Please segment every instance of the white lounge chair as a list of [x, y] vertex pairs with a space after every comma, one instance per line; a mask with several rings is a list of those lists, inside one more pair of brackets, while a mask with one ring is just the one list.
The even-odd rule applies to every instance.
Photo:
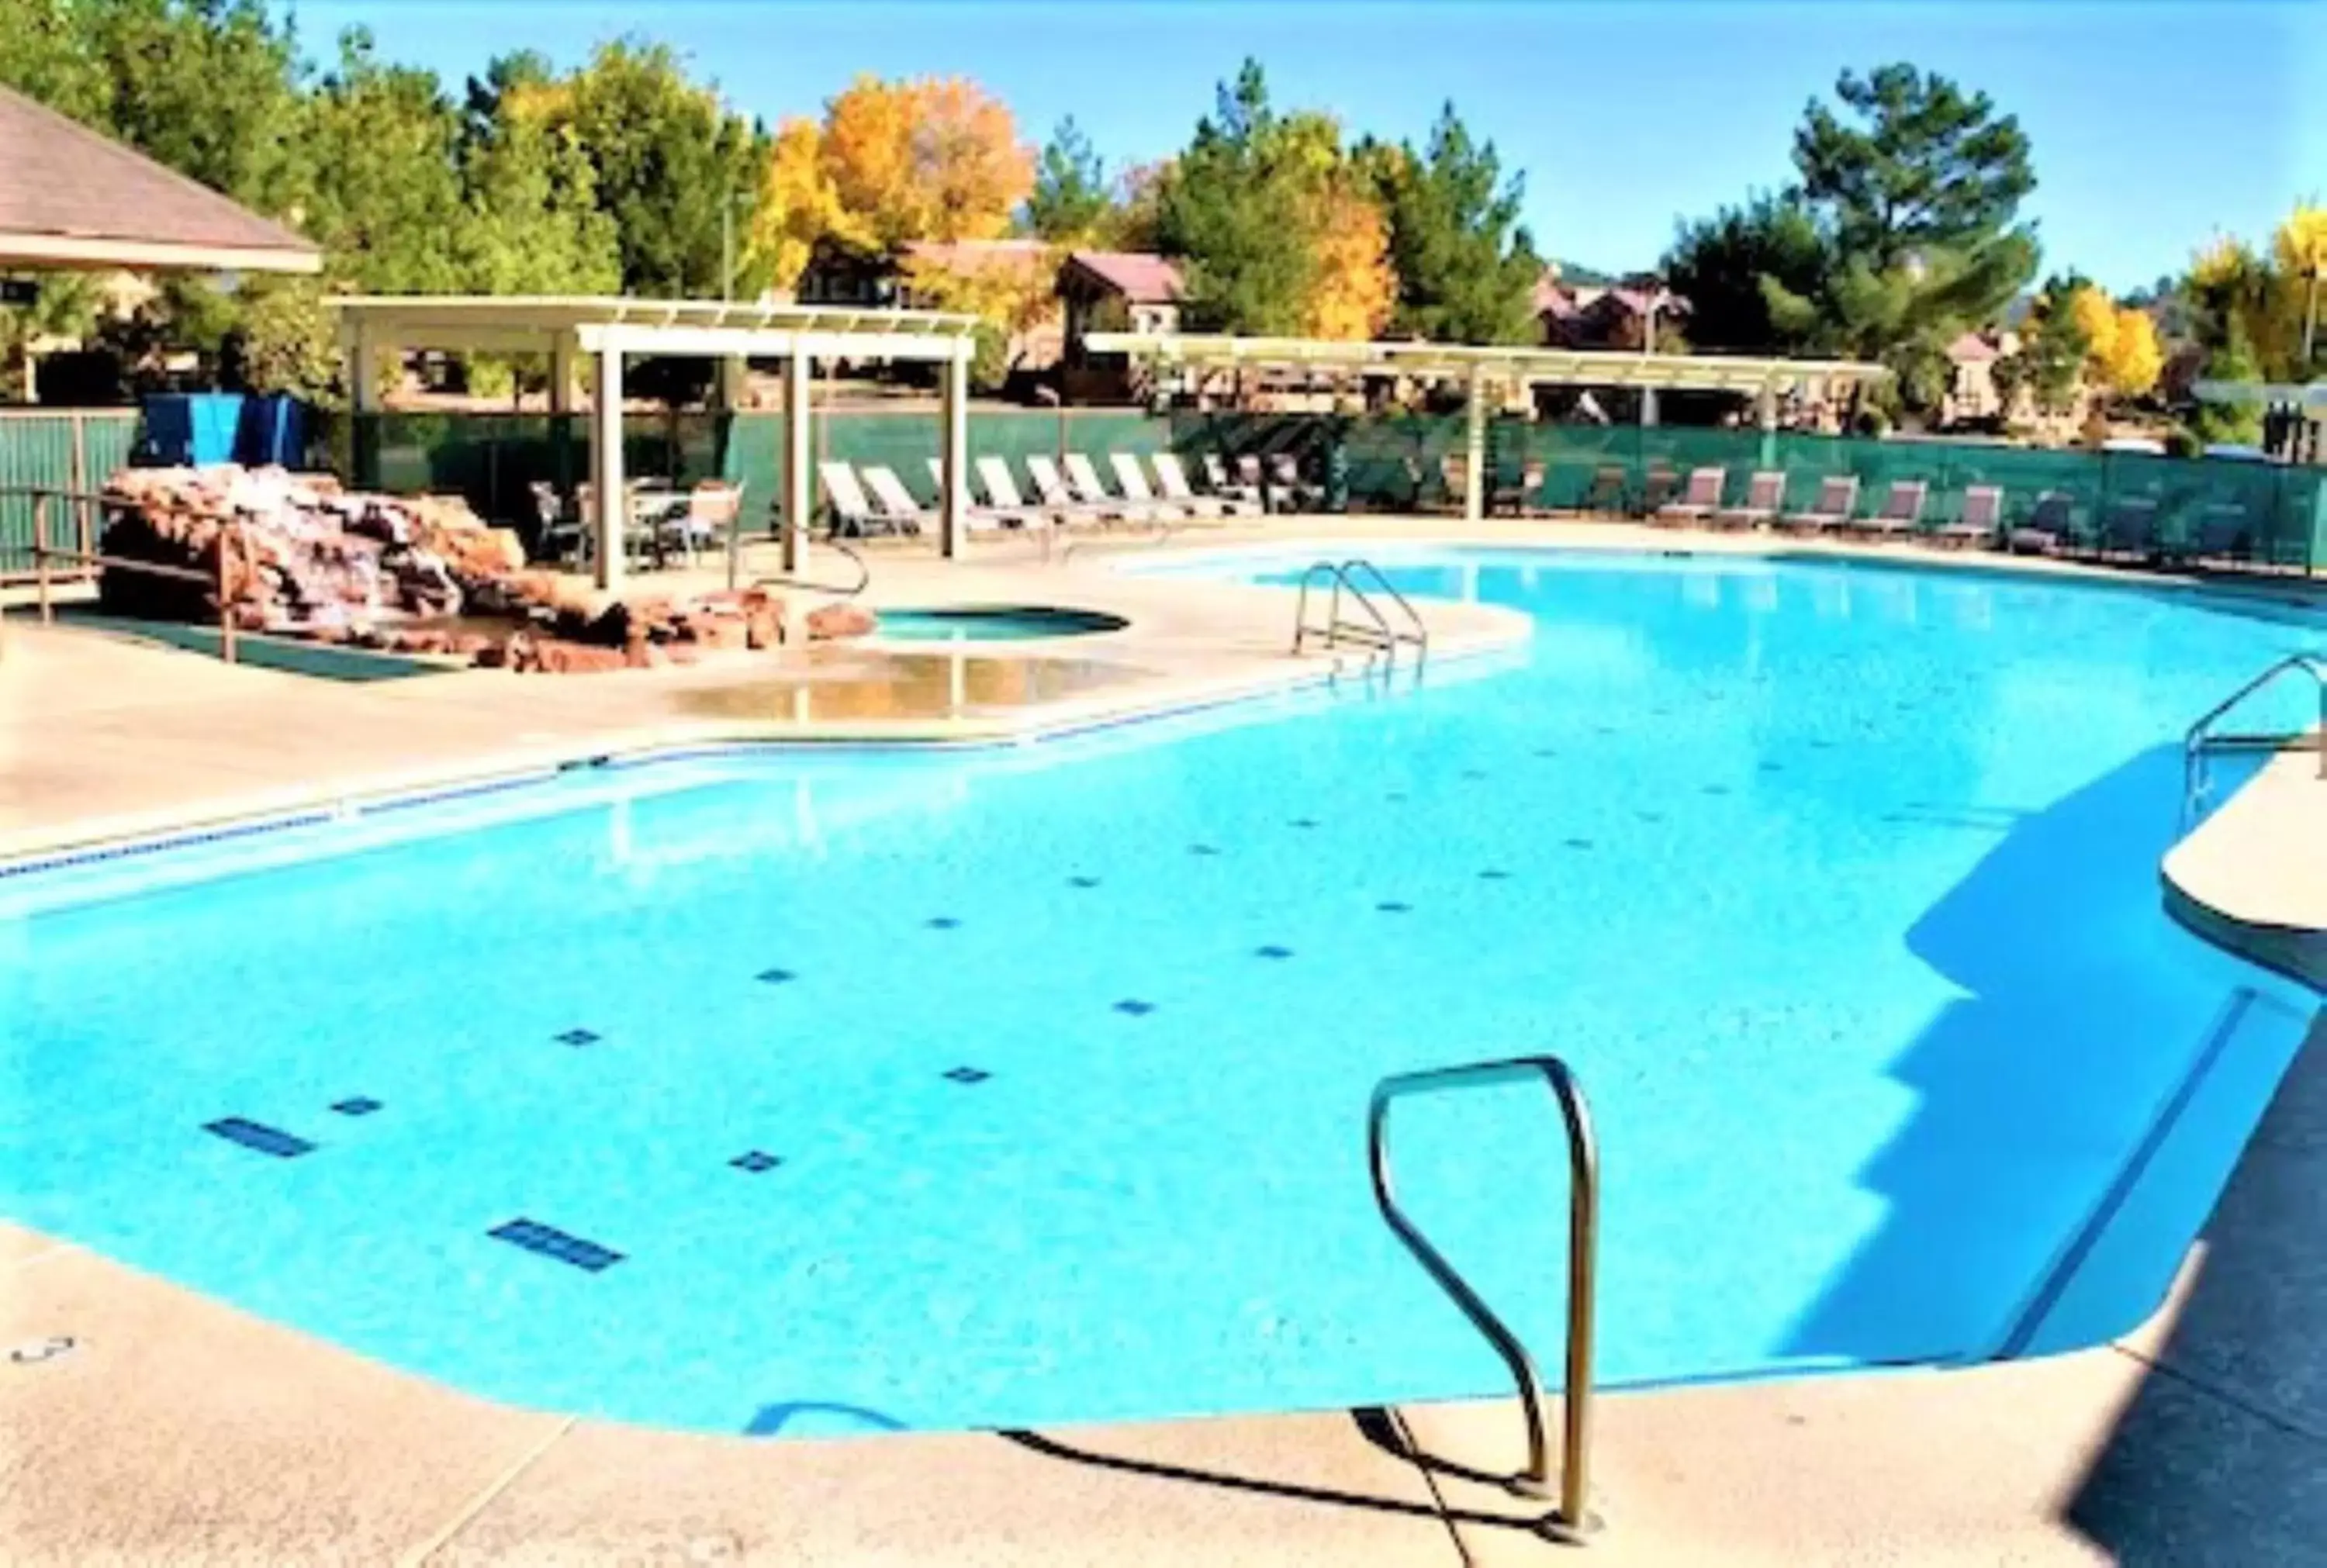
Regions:
[[992, 455], [977, 457], [973, 466], [985, 486], [989, 509], [1005, 518], [1016, 518], [1023, 526], [1049, 526], [1065, 521], [1073, 515], [1072, 509], [1027, 503], [1019, 490], [1005, 458]]
[[933, 526], [941, 522], [941, 511], [921, 506], [892, 471], [883, 465], [867, 465], [862, 471], [863, 483], [870, 490], [876, 516], [901, 531], [918, 533], [926, 526]]
[[1107, 490], [1090, 458], [1080, 453], [1068, 453], [1064, 459], [1064, 471], [1072, 496], [1083, 504], [1095, 509], [1111, 509], [1126, 521], [1147, 521], [1164, 516], [1177, 516], [1177, 512], [1167, 512], [1152, 499], [1142, 501], [1130, 496], [1117, 497]]
[[1164, 499], [1196, 511], [1201, 515], [1221, 516], [1257, 516], [1263, 510], [1257, 499], [1227, 494], [1200, 494], [1194, 490], [1178, 455], [1169, 452], [1158, 452], [1151, 456]]
[[1816, 500], [1808, 510], [1782, 516], [1780, 526], [1790, 530], [1814, 532], [1838, 531], [1852, 526], [1860, 481], [1855, 473], [1822, 478]]
[[1961, 514], [1957, 521], [1932, 529], [1931, 537], [1936, 540], [1957, 546], [1994, 545], [2000, 536], [2005, 491], [1998, 486], [1970, 486], [1965, 490]]
[[1920, 529], [1921, 514], [1928, 493], [1928, 482], [1920, 480], [1893, 481], [1878, 513], [1855, 523], [1856, 529], [1870, 537], [1898, 538], [1911, 537]]
[[1085, 501], [1068, 485], [1051, 459], [1044, 454], [1029, 454], [1025, 459], [1026, 469], [1042, 504], [1072, 521], [1096, 520], [1101, 522], [1131, 518], [1135, 514], [1111, 497], [1100, 501]]
[[1257, 480], [1257, 460], [1254, 459], [1251, 477], [1242, 478], [1231, 474], [1226, 457], [1217, 452], [1202, 454], [1201, 462], [1210, 493], [1260, 507], [1264, 499]]
[[1782, 510], [1786, 477], [1781, 471], [1758, 471], [1750, 477], [1746, 500], [1741, 507], [1715, 509], [1709, 519], [1717, 527], [1753, 527], [1769, 526], [1775, 521]]
[[722, 544], [740, 522], [745, 484], [742, 481], [706, 481], [698, 482], [689, 493], [685, 510], [661, 525], [666, 537], [678, 546], [691, 566], [698, 565], [703, 550]]
[[[1023, 515], [980, 503], [976, 499], [975, 490], [965, 474], [965, 487], [968, 505], [965, 514], [966, 525], [971, 532], [993, 532], [1023, 526], [1026, 519]], [[926, 461], [936, 507], [941, 513], [945, 487], [944, 463], [941, 458], [930, 457]]]
[[1190, 508], [1159, 499], [1149, 486], [1145, 473], [1134, 454], [1117, 452], [1108, 455], [1125, 499], [1146, 507], [1150, 517], [1168, 520], [1182, 518], [1189, 515]]
[[1708, 519], [1719, 507], [1726, 470], [1720, 465], [1696, 468], [1690, 472], [1682, 498], [1659, 507], [1654, 513], [1654, 519], [1660, 522], [1697, 522]]
[[884, 513], [875, 509], [868, 499], [855, 469], [846, 462], [836, 460], [820, 462], [818, 469], [831, 515], [832, 534], [863, 537], [875, 531], [889, 531], [895, 527]]

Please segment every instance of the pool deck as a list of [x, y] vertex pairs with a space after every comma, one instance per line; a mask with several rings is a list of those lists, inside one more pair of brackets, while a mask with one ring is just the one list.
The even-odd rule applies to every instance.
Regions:
[[[0, 1222], [0, 1348], [70, 1336], [69, 1353], [0, 1367], [0, 1559], [13, 1563], [342, 1562], [1513, 1564], [1580, 1560], [1530, 1527], [1543, 1511], [1460, 1471], [1510, 1468], [1519, 1419], [1509, 1402], [1159, 1423], [1075, 1430], [796, 1442], [668, 1433], [494, 1405], [408, 1376], [49, 1237]], [[2327, 1018], [2286, 1078], [2158, 1317], [2117, 1343], [2042, 1361], [1603, 1395], [1593, 1503], [1607, 1522], [1581, 1560], [1621, 1563], [2327, 1563]], [[947, 656], [845, 648], [743, 664], [560, 678], [467, 671], [353, 685], [246, 667], [9, 615], [0, 667], [0, 858], [627, 749], [716, 737], [1010, 739], [1321, 678], [1323, 663], [1286, 654], [1292, 613], [1281, 593], [1113, 574], [1089, 547], [1061, 565], [1016, 543], [949, 565], [917, 551], [876, 553], [872, 604], [1049, 601], [1126, 613], [1133, 627], [1110, 636]], [[2327, 929], [2327, 814], [2315, 757], [2284, 756], [2218, 812], [2161, 869], [2182, 915], [2283, 960]], [[1192, 534], [1201, 544], [1326, 538], [1822, 553], [1847, 546], [1604, 525], [1338, 519]], [[1435, 660], [1487, 654], [1526, 634], [1522, 619], [1488, 606], [1428, 603]], [[1950, 567], [1996, 561], [1911, 553]]]

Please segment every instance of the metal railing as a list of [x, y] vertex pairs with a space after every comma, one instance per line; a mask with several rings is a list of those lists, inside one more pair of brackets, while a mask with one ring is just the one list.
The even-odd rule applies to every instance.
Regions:
[[871, 574], [869, 565], [858, 552], [836, 539], [827, 537], [818, 547], [837, 552], [851, 563], [856, 573], [855, 582], [849, 584], [820, 583], [787, 574], [780, 574], [755, 578], [754, 587], [782, 586], [851, 598], [862, 593], [869, 583]]
[[[2192, 723], [2184, 737], [2184, 817], [2192, 820], [2211, 792], [2211, 775], [2207, 760], [2218, 751], [2255, 751], [2317, 750], [2321, 757], [2320, 778], [2327, 780], [2327, 657], [2297, 653], [2281, 658], [2255, 676]], [[2213, 726], [2249, 698], [2294, 671], [2308, 675], [2317, 687], [2318, 727], [2313, 733], [2217, 733]]]
[[[1304, 571], [1300, 580], [1292, 652], [1302, 654], [1312, 636], [1320, 638], [1330, 650], [1345, 640], [1354, 642], [1382, 657], [1386, 669], [1394, 669], [1398, 646], [1412, 644], [1417, 671], [1427, 662], [1428, 630], [1411, 602], [1368, 559], [1353, 558], [1341, 562], [1319, 559]], [[1332, 586], [1324, 622], [1312, 623], [1309, 610], [1312, 591], [1322, 580]], [[1397, 607], [1405, 624], [1396, 627], [1370, 591], [1355, 580], [1362, 574]], [[1341, 609], [1344, 593], [1368, 618], [1363, 622], [1344, 617]]]
[[[42, 624], [54, 624], [56, 576], [51, 564], [61, 562], [84, 567], [130, 572], [168, 580], [201, 583], [212, 589], [218, 604], [220, 658], [226, 663], [237, 663], [237, 635], [231, 584], [231, 567], [241, 553], [238, 520], [220, 519], [216, 566], [211, 571], [104, 554], [94, 546], [91, 516], [101, 516], [108, 501], [94, 493], [42, 487], [0, 488], [0, 498], [25, 498], [31, 504], [36, 602]], [[50, 508], [60, 500], [74, 507], [79, 519], [79, 548], [68, 548], [50, 544]]]
[[1599, 1182], [1598, 1154], [1583, 1092], [1564, 1061], [1548, 1055], [1488, 1061], [1392, 1076], [1380, 1081], [1373, 1090], [1369, 1115], [1369, 1161], [1377, 1203], [1386, 1222], [1500, 1357], [1517, 1382], [1527, 1433], [1528, 1467], [1504, 1482], [1509, 1490], [1529, 1498], [1551, 1496], [1551, 1464], [1541, 1378], [1523, 1343], [1403, 1212], [1397, 1202], [1387, 1137], [1391, 1102], [1405, 1095], [1453, 1088], [1476, 1088], [1537, 1076], [1547, 1083], [1563, 1118], [1570, 1158], [1567, 1309], [1563, 1405], [1563, 1434], [1556, 1523], [1577, 1535], [1590, 1526], [1587, 1510]]

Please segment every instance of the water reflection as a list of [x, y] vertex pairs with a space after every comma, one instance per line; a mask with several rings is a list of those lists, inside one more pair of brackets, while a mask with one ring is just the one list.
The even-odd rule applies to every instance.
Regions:
[[919, 653], [880, 653], [850, 650], [776, 675], [675, 694], [686, 711], [708, 716], [800, 723], [879, 718], [918, 719], [950, 716], [984, 710], [1023, 708], [1098, 691], [1144, 677], [1148, 672], [1128, 666], [1083, 658], [1005, 658]]

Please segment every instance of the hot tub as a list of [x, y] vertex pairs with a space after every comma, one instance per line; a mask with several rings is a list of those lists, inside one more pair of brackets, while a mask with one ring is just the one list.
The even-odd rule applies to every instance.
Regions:
[[1021, 640], [1086, 635], [1121, 630], [1129, 623], [1123, 617], [1094, 611], [1057, 607], [1014, 605], [967, 605], [878, 611], [875, 637], [892, 641], [923, 642]]

